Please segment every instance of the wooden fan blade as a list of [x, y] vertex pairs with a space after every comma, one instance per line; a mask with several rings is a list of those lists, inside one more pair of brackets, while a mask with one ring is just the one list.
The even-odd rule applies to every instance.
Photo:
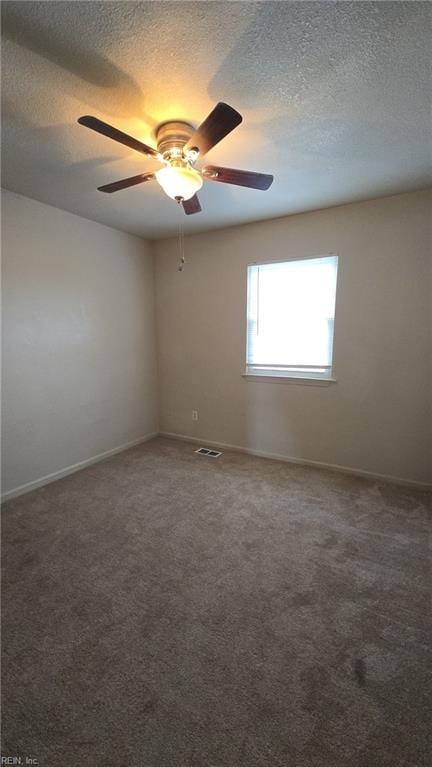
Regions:
[[236, 185], [242, 186], [259, 190], [266, 190], [271, 186], [273, 179], [272, 175], [234, 169], [215, 166], [206, 166], [202, 172], [204, 177], [209, 180]]
[[197, 195], [195, 194], [192, 198], [182, 201], [183, 208], [186, 214], [189, 215], [201, 212], [202, 209]]
[[153, 173], [144, 173], [102, 186], [98, 187], [98, 191], [109, 193], [115, 192], [129, 187], [149, 181], [154, 179], [155, 177]]
[[86, 115], [78, 118], [78, 123], [93, 130], [138, 152], [160, 159], [160, 155], [158, 151], [110, 125], [92, 116]]
[[220, 101], [188, 141], [184, 148], [186, 151], [196, 147], [202, 156], [212, 148], [242, 122], [242, 117], [235, 109]]

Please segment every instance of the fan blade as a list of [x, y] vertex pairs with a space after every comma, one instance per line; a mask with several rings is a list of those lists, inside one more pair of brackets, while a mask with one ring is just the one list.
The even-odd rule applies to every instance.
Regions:
[[197, 195], [195, 194], [192, 198], [182, 201], [183, 208], [186, 214], [189, 215], [196, 213], [201, 212], [202, 209]]
[[151, 147], [126, 134], [93, 116], [86, 115], [78, 118], [78, 123], [87, 127], [93, 130], [138, 152], [160, 159], [160, 155], [158, 151]]
[[153, 180], [155, 176], [153, 173], [144, 173], [102, 186], [98, 188], [98, 191], [109, 193], [115, 192], [135, 185], [143, 183], [147, 181]]
[[215, 166], [207, 166], [202, 170], [203, 175], [206, 179], [260, 190], [266, 190], [271, 186], [273, 179], [272, 175], [234, 169]]
[[188, 141], [184, 148], [186, 151], [196, 147], [202, 157], [205, 154], [236, 127], [242, 122], [242, 117], [235, 109], [220, 101]]

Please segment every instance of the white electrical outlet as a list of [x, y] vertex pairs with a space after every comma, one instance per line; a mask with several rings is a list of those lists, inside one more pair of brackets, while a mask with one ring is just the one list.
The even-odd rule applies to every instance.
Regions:
[[192, 410], [192, 420], [194, 421], [198, 421], [198, 411], [194, 410]]

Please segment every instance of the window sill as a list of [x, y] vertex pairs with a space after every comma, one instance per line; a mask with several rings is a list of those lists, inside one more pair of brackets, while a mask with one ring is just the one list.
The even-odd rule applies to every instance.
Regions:
[[304, 376], [264, 374], [250, 373], [243, 373], [242, 377], [253, 382], [269, 382], [284, 383], [304, 385], [325, 386], [338, 382], [336, 378], [324, 378]]

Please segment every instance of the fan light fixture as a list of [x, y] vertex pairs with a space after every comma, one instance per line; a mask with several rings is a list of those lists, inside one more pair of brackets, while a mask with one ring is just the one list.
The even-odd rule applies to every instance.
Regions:
[[202, 209], [196, 192], [203, 186], [203, 180], [233, 185], [264, 191], [270, 188], [273, 181], [273, 175], [212, 165], [195, 169], [195, 163], [203, 158], [209, 151], [242, 122], [242, 116], [232, 107], [223, 102], [219, 102], [196, 130], [191, 124], [184, 121], [172, 120], [162, 123], [156, 128], [155, 135], [157, 148], [145, 144], [135, 138], [91, 115], [83, 115], [77, 120], [80, 124], [141, 154], [152, 158], [166, 166], [155, 172], [149, 171], [98, 187], [99, 191], [106, 193], [118, 192], [133, 186], [156, 180], [168, 196], [181, 204], [186, 215], [199, 213]]
[[166, 194], [173, 199], [182, 200], [187, 200], [193, 197], [196, 192], [202, 187], [203, 181], [199, 172], [190, 167], [170, 166], [161, 169], [155, 173], [156, 179]]

